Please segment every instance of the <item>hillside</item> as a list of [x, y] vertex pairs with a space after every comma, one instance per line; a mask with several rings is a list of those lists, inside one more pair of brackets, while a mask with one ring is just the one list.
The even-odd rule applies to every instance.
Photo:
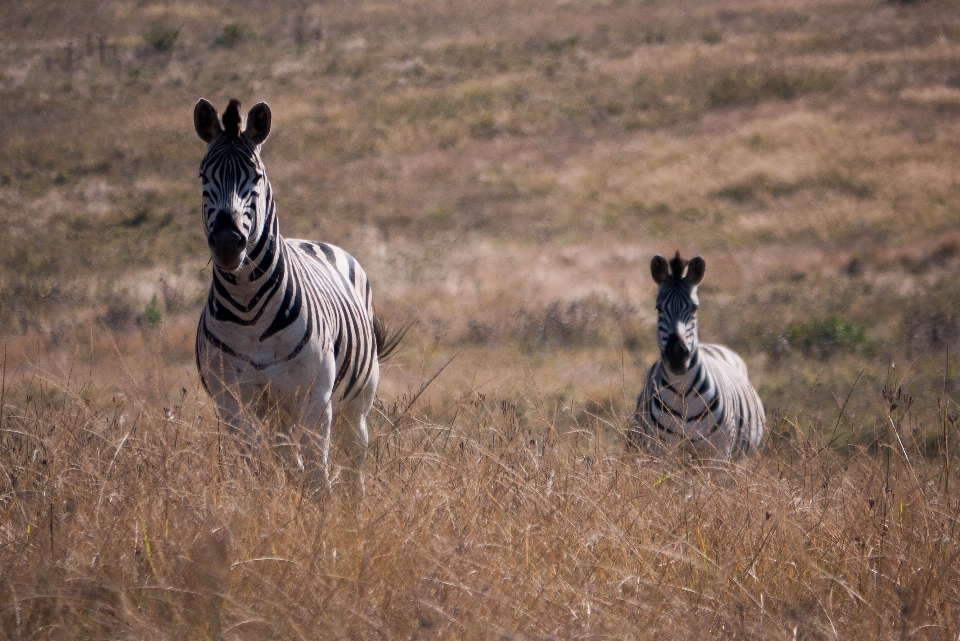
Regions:
[[[0, 626], [10, 638], [211, 638], [533, 638], [695, 636], [723, 638], [956, 638], [958, 606], [956, 449], [960, 307], [960, 17], [948, 0], [739, 1], [581, 0], [465, 2], [78, 2], [18, 2], [0, 6], [0, 329], [5, 343], [0, 426]], [[209, 255], [201, 231], [197, 169], [205, 148], [192, 129], [192, 108], [202, 96], [222, 109], [230, 98], [271, 104], [274, 129], [263, 149], [284, 235], [339, 244], [358, 258], [372, 279], [379, 313], [396, 324], [413, 322], [401, 353], [384, 368], [365, 498], [359, 509], [304, 498], [294, 475], [271, 459], [255, 474], [240, 464], [198, 383], [193, 352], [196, 320], [210, 281]], [[664, 464], [624, 453], [620, 435], [656, 350], [650, 258], [678, 250], [707, 260], [700, 310], [702, 340], [727, 344], [744, 356], [770, 419], [767, 449], [757, 458], [723, 469]]]

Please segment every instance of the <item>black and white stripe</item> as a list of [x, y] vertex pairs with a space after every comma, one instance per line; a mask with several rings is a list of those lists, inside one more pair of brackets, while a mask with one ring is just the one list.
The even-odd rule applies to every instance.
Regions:
[[651, 273], [657, 285], [658, 339], [661, 356], [648, 372], [645, 388], [639, 396], [631, 424], [630, 435], [634, 443], [651, 445], [655, 449], [678, 446], [690, 447], [704, 455], [721, 458], [750, 453], [759, 446], [764, 431], [765, 417], [762, 403], [749, 381], [745, 363], [736, 353], [721, 345], [699, 344], [697, 331], [698, 287], [704, 276], [705, 262], [699, 255], [687, 263], [678, 252], [670, 262], [657, 254], [651, 262]]
[[204, 386], [215, 402], [220, 419], [245, 441], [247, 454], [255, 453], [260, 435], [258, 424], [270, 414], [286, 417], [288, 438], [313, 483], [328, 477], [327, 463], [331, 426], [336, 413], [335, 430], [340, 430], [348, 461], [345, 471], [362, 487], [360, 472], [368, 440], [365, 418], [372, 405], [379, 377], [379, 361], [397, 345], [399, 334], [388, 337], [375, 316], [370, 283], [360, 265], [344, 250], [324, 243], [286, 239], [280, 235], [273, 192], [258, 150], [271, 131], [270, 108], [262, 102], [251, 109], [242, 133], [239, 101], [230, 101], [221, 124], [214, 106], [202, 99], [194, 110], [195, 129], [209, 147], [200, 167], [203, 223], [213, 262], [213, 281], [199, 322], [196, 344], [197, 365]]

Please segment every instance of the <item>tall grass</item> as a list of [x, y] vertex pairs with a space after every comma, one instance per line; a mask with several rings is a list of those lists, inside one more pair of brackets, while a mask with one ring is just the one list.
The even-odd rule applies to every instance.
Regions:
[[[268, 454], [251, 466], [242, 464], [230, 439], [221, 432], [201, 391], [182, 389], [178, 406], [166, 408], [98, 391], [84, 382], [7, 372], [3, 392], [0, 498], [0, 625], [9, 638], [355, 638], [654, 638], [954, 638], [957, 628], [960, 485], [957, 475], [957, 407], [943, 400], [938, 414], [916, 418], [903, 391], [890, 391], [882, 409], [887, 422], [873, 443], [836, 448], [827, 430], [808, 430], [803, 416], [783, 417], [761, 455], [728, 465], [652, 459], [625, 450], [606, 420], [588, 411], [572, 422], [536, 397], [501, 399], [472, 390], [443, 405], [407, 394], [376, 408], [364, 500], [351, 504], [338, 493], [309, 499], [296, 474]], [[938, 423], [934, 446], [922, 446], [909, 426], [927, 418]]]
[[[26, 0], [0, 8], [0, 207], [0, 332], [9, 351], [0, 389], [0, 630], [6, 638], [676, 638], [957, 638], [956, 476], [960, 254], [957, 124], [960, 17], [949, 1], [801, 0], [628, 1], [228, 3], [45, 3]], [[310, 500], [296, 475], [271, 455], [243, 466], [195, 381], [192, 337], [210, 278], [197, 209], [196, 167], [203, 152], [189, 119], [199, 97], [271, 103], [276, 127], [264, 149], [285, 235], [330, 241], [352, 251], [371, 276], [380, 314], [418, 322], [382, 378], [363, 502], [348, 505], [338, 493]], [[706, 256], [701, 336], [742, 352], [771, 419], [767, 445], [758, 457], [719, 466], [652, 460], [622, 451], [619, 431], [655, 352], [650, 256], [675, 249]]]

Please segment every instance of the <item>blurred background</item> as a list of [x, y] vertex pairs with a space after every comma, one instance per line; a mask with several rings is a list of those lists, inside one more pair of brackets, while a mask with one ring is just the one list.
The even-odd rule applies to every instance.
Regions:
[[[6, 213], [0, 236], [0, 322], [8, 352], [24, 352], [34, 362], [96, 358], [106, 335], [120, 354], [154, 353], [186, 378], [193, 376], [190, 333], [210, 280], [208, 256], [199, 226], [196, 168], [205, 148], [192, 130], [191, 107], [203, 96], [222, 109], [230, 98], [271, 104], [275, 126], [263, 153], [278, 199], [282, 234], [340, 244], [355, 255], [371, 274], [382, 315], [418, 322], [408, 338], [407, 366], [456, 350], [465, 372], [488, 366], [496, 379], [536, 372], [546, 387], [619, 407], [634, 394], [655, 352], [649, 259], [656, 253], [703, 254], [707, 262], [701, 316], [703, 340], [729, 344], [746, 356], [768, 408], [823, 404], [864, 370], [863, 388], [874, 390], [894, 366], [921, 386], [954, 384], [945, 356], [960, 334], [958, 139], [960, 135], [960, 18], [940, 2], [644, 2], [572, 0], [536, 3], [161, 3], [133, 2], [9, 3], [2, 10], [0, 61], [0, 202]], [[387, 374], [385, 390], [404, 389], [406, 372]]]
[[143, 391], [164, 398], [195, 385], [191, 334], [211, 276], [200, 224], [196, 170], [205, 148], [192, 130], [192, 106], [203, 96], [222, 109], [230, 98], [271, 104], [275, 127], [262, 152], [277, 196], [282, 234], [336, 243], [354, 254], [371, 274], [381, 314], [398, 322], [415, 321], [402, 359], [384, 377], [383, 396], [401, 394], [456, 353], [446, 384], [538, 389], [562, 406], [580, 402], [622, 419], [656, 353], [650, 260], [655, 253], [703, 254], [708, 268], [702, 291], [701, 340], [728, 344], [745, 356], [762, 398], [772, 413], [833, 411], [863, 371], [850, 405], [850, 428], [891, 377], [908, 379], [917, 391], [955, 389], [955, 372], [946, 359], [960, 336], [960, 163], [960, 16], [941, 1], [653, 2], [565, 0], [558, 2], [279, 2], [275, 3], [17, 2], [0, 8], [0, 207], [0, 325], [9, 357], [68, 372], [72, 363], [95, 363], [99, 386], [137, 375], [143, 358], [162, 360], [165, 381]]
[[[0, 630], [14, 638], [238, 638], [785, 638], [957, 638], [957, 363], [960, 331], [960, 16], [954, 0], [595, 0], [171, 2], [24, 0], [0, 3], [0, 479]], [[274, 129], [262, 150], [285, 236], [333, 242], [356, 256], [372, 279], [378, 314], [396, 327], [412, 322], [400, 353], [383, 368], [362, 504], [338, 513], [335, 502], [306, 497], [295, 472], [265, 456], [256, 467], [242, 463], [218, 424], [194, 369], [194, 329], [212, 276], [199, 213], [198, 165], [206, 149], [192, 128], [192, 109], [202, 96], [222, 110], [230, 99], [271, 105]], [[701, 341], [725, 343], [744, 356], [769, 418], [766, 450], [741, 466], [670, 468], [623, 452], [621, 434], [657, 350], [651, 257], [678, 251], [707, 261], [699, 314]]]

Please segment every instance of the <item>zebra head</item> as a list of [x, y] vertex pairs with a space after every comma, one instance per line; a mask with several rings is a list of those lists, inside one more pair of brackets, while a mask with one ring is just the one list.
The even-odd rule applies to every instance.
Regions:
[[662, 359], [674, 375], [680, 376], [688, 372], [698, 347], [697, 320], [698, 299], [697, 288], [704, 276], [705, 260], [698, 256], [689, 261], [682, 259], [678, 250], [675, 257], [669, 261], [657, 254], [651, 263], [651, 274], [658, 287], [656, 306], [658, 313], [658, 342]]
[[248, 113], [246, 127], [241, 133], [240, 101], [231, 100], [222, 117], [222, 126], [216, 110], [207, 100], [201, 98], [194, 110], [195, 129], [200, 138], [209, 144], [198, 173], [202, 183], [202, 212], [204, 229], [214, 262], [222, 271], [233, 272], [243, 266], [248, 246], [255, 244], [264, 227], [268, 186], [264, 167], [258, 150], [270, 133], [271, 113], [267, 104], [262, 102], [254, 106]]

